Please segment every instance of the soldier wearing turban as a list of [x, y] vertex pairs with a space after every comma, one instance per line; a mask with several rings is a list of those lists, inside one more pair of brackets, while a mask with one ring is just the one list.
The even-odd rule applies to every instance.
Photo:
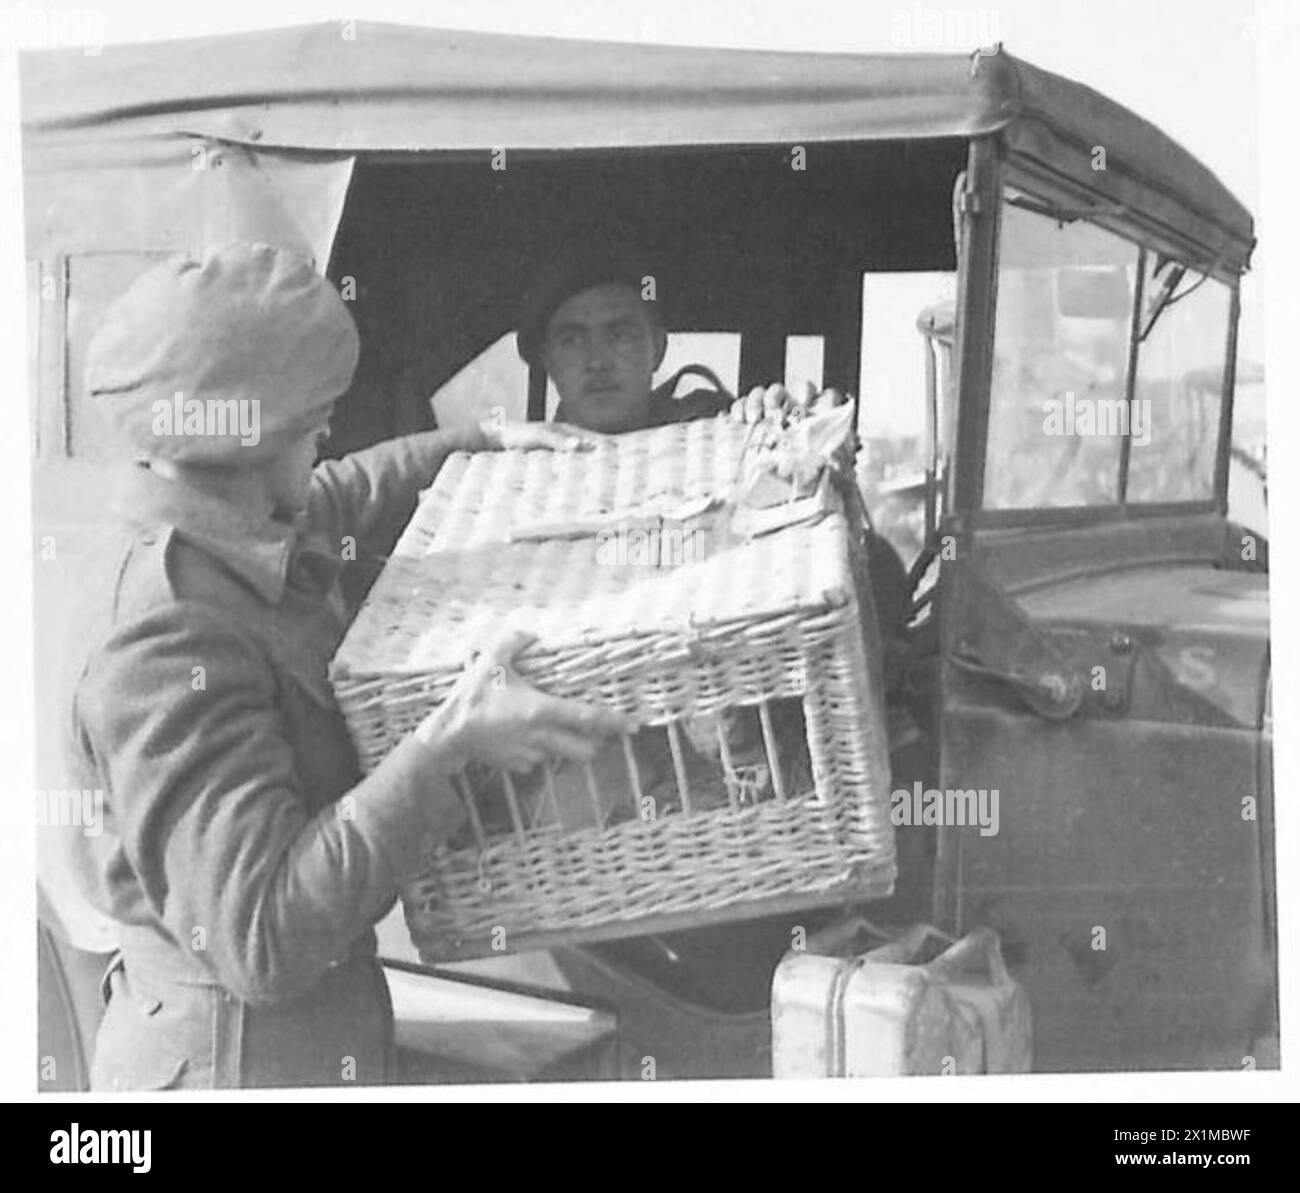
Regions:
[[358, 357], [358, 336], [345, 303], [305, 258], [264, 244], [241, 243], [165, 262], [142, 277], [112, 308], [88, 350], [86, 382], [119, 436], [125, 472], [97, 581], [89, 579], [66, 702], [69, 785], [104, 792], [103, 832], [61, 836], [64, 859], [47, 894], [66, 923], [81, 905], [115, 925], [119, 949], [102, 984], [107, 1005], [96, 1043], [91, 1086], [109, 1089], [345, 1084], [391, 1080], [392, 1014], [371, 927], [388, 912], [424, 850], [458, 828], [464, 812], [447, 779], [466, 762], [527, 768], [546, 755], [590, 759], [602, 735], [626, 728], [613, 712], [537, 693], [509, 669], [528, 636], [511, 632], [483, 649], [450, 698], [363, 780], [325, 671], [347, 623], [337, 579], [349, 549], [386, 551], [447, 454], [457, 448], [581, 446], [579, 433], [555, 424], [414, 435], [313, 467], [334, 400], [348, 388]]

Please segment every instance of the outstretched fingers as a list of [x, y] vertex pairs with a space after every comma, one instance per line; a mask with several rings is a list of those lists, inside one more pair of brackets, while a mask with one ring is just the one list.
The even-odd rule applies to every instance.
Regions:
[[535, 695], [534, 722], [539, 728], [552, 729], [589, 738], [635, 732], [635, 724], [626, 716], [604, 706], [555, 696], [536, 690]]

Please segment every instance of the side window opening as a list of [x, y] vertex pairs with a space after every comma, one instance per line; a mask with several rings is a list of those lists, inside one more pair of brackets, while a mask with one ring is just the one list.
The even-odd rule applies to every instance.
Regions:
[[787, 390], [793, 394], [802, 392], [806, 384], [811, 384], [819, 393], [823, 385], [824, 373], [825, 339], [819, 335], [790, 335], [786, 337], [784, 383]]
[[140, 275], [168, 255], [160, 252], [104, 252], [71, 255], [67, 264], [67, 366], [63, 399], [68, 454], [84, 462], [107, 462], [113, 455], [109, 426], [103, 413], [89, 398], [84, 385], [84, 365], [89, 344], [110, 306]]
[[[1139, 345], [1133, 404], [1127, 500], [1134, 503], [1205, 500], [1213, 497], [1231, 291], [1213, 278], [1195, 277], [1188, 271], [1172, 292], [1172, 297]], [[1172, 264], [1148, 255], [1143, 295], [1160, 294], [1161, 273], [1168, 273]]]
[[1139, 254], [1138, 245], [1082, 221], [1065, 222], [1009, 204], [1004, 207], [983, 505], [990, 509], [1096, 506], [1118, 504], [1121, 451], [1128, 416], [1126, 394], [1128, 355]]
[[[908, 566], [920, 552], [925, 538], [925, 477], [931, 462], [927, 380], [927, 341], [917, 324], [923, 313], [955, 301], [955, 274], [949, 271], [933, 272], [866, 273], [863, 278], [863, 318], [858, 431], [862, 446], [858, 466], [858, 482], [877, 530], [892, 543]], [[938, 439], [940, 472], [948, 438], [945, 412], [949, 407], [950, 363], [943, 349], [935, 378], [939, 410], [934, 432]]]
[[446, 429], [475, 425], [500, 410], [504, 419], [521, 422], [526, 416], [528, 381], [528, 367], [516, 351], [515, 336], [512, 332], [503, 335], [467, 363], [432, 396], [431, 402], [437, 425]]
[[983, 505], [990, 510], [1007, 510], [1161, 504], [1213, 500], [1219, 443], [1224, 373], [1233, 291], [1226, 283], [1089, 223], [1035, 209], [1011, 191], [1003, 213]]
[[[668, 333], [668, 344], [664, 360], [655, 376], [656, 384], [672, 376], [675, 371], [688, 364], [704, 365], [713, 371], [729, 392], [735, 393], [739, 378], [741, 338], [740, 333], [723, 331], [705, 332], [677, 332]], [[679, 389], [679, 395], [684, 395], [694, 385], [704, 384], [697, 378], [687, 378]]]
[[1263, 371], [1258, 364], [1247, 359], [1238, 359], [1233, 409], [1233, 441], [1229, 472], [1229, 517], [1235, 522], [1266, 537], [1269, 532], [1267, 508], [1267, 441], [1265, 425], [1265, 391]]

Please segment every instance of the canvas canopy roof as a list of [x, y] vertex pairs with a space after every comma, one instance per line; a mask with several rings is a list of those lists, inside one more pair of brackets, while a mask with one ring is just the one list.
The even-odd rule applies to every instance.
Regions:
[[[1155, 127], [1089, 88], [1032, 66], [998, 49], [963, 55], [783, 53], [599, 43], [339, 22], [266, 32], [104, 49], [98, 56], [68, 49], [25, 54], [21, 66], [25, 161], [28, 172], [85, 172], [100, 168], [171, 168], [199, 139], [248, 146], [263, 161], [276, 152], [324, 162], [361, 154], [516, 152], [838, 142], [1001, 135], [1012, 153], [1037, 175], [1070, 183], [1178, 229], [1224, 268], [1244, 269], [1253, 241], [1252, 217], [1208, 169]], [[1096, 169], [1095, 148], [1105, 149], [1105, 170]]]

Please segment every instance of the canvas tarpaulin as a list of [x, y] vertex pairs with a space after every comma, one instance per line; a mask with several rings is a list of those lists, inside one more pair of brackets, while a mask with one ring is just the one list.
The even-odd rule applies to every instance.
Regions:
[[[1253, 238], [1251, 217], [1211, 172], [1158, 129], [1090, 89], [1022, 62], [1000, 50], [964, 55], [784, 53], [596, 43], [338, 22], [262, 33], [148, 45], [106, 47], [100, 56], [61, 51], [25, 55], [21, 67], [26, 166], [38, 176], [45, 163], [146, 164], [170, 138], [203, 137], [283, 150], [331, 153], [477, 153], [814, 143], [1004, 134], [1011, 149], [1069, 174], [1078, 184], [1122, 204], [1147, 204], [1170, 224], [1187, 214], [1213, 255], [1234, 268], [1244, 268]], [[1107, 170], [1096, 171], [1082, 151], [1101, 144], [1108, 150]]]

